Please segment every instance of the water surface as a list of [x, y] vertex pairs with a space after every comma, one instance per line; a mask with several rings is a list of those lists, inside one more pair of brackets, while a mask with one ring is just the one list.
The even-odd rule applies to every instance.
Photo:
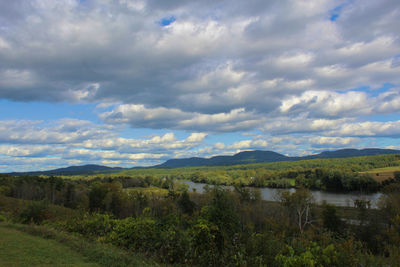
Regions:
[[[330, 204], [338, 206], [354, 206], [353, 203], [355, 199], [361, 199], [370, 200], [372, 208], [376, 208], [376, 205], [379, 199], [382, 194], [378, 192], [378, 193], [367, 194], [358, 192], [342, 193], [335, 193], [317, 190], [311, 190], [312, 194], [315, 200], [318, 204], [322, 204], [324, 200], [325, 201]], [[276, 197], [278, 192], [284, 190], [294, 192], [296, 189], [281, 189], [262, 187], [263, 188], [249, 187], [248, 188], [258, 189], [260, 192], [263, 200], [271, 201], [275, 201], [278, 199]], [[196, 183], [191, 181], [185, 180], [181, 180], [177, 182], [188, 184], [189, 188], [188, 191], [191, 192], [195, 191], [199, 193], [203, 193], [205, 191], [204, 188], [207, 184], [203, 183]], [[233, 186], [222, 186], [228, 189], [233, 190]], [[212, 186], [211, 184], [207, 186]]]

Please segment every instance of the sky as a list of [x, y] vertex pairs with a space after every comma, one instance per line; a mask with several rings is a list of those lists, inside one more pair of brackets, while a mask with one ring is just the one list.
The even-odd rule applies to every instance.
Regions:
[[238, 1], [158, 0], [0, 0], [0, 172], [46, 170], [73, 165], [94, 164], [127, 167], [156, 165], [172, 158], [230, 155], [245, 150], [270, 150], [292, 156], [308, 155], [327, 150], [370, 147], [400, 149], [400, 2], [396, 0], [279, 0], [274, 1], [256, 0]]

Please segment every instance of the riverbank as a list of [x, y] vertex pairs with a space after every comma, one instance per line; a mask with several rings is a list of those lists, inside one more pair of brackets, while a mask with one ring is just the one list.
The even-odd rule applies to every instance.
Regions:
[[[311, 190], [314, 199], [317, 204], [322, 204], [325, 202], [336, 206], [347, 207], [351, 207], [356, 199], [362, 199], [370, 202], [372, 208], [377, 208], [377, 204], [379, 200], [382, 195], [380, 192], [376, 193], [367, 194], [358, 192], [340, 193], [335, 193], [317, 190]], [[252, 190], [258, 190], [260, 194], [262, 200], [271, 201], [277, 201], [277, 194], [283, 190], [294, 192], [296, 189], [292, 188], [288, 189], [282, 189], [263, 187], [245, 187]], [[215, 186], [204, 183], [196, 183], [191, 181], [185, 180], [177, 180], [178, 183], [182, 183], [188, 185], [188, 191], [191, 192], [204, 193], [206, 187]], [[234, 190], [234, 186], [221, 186], [228, 189]]]

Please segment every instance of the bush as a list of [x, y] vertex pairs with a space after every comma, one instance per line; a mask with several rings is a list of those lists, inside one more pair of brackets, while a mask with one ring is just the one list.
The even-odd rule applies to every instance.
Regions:
[[147, 252], [152, 252], [156, 251], [160, 248], [161, 244], [160, 239], [160, 229], [156, 224], [155, 220], [148, 218], [130, 218], [132, 217], [117, 221], [114, 230], [110, 235], [110, 239], [113, 244], [138, 251]]
[[11, 188], [8, 186], [2, 186], [4, 185], [0, 186], [0, 195], [9, 196], [11, 195]]
[[48, 206], [47, 202], [41, 201], [39, 202], [33, 202], [26, 207], [21, 213], [19, 217], [21, 220], [21, 222], [26, 224], [31, 223], [39, 224], [41, 223], [45, 220], [49, 218], [49, 213]]
[[100, 214], [96, 213], [91, 215], [86, 214], [82, 219], [74, 222], [67, 222], [66, 225], [67, 230], [71, 232], [76, 232], [81, 234], [85, 236], [96, 237], [105, 237], [111, 233], [115, 225], [115, 220], [110, 215], [106, 214]]
[[342, 223], [339, 216], [337, 214], [337, 210], [335, 206], [331, 205], [325, 203], [324, 207], [322, 212], [323, 226], [330, 231], [335, 232], [339, 232], [341, 229]]
[[160, 236], [161, 240], [161, 244], [160, 251], [157, 253], [161, 260], [165, 262], [174, 263], [185, 263], [188, 259], [188, 248], [190, 245], [188, 232], [181, 230], [173, 226], [168, 227], [163, 229]]
[[7, 217], [1, 214], [0, 215], [0, 222], [3, 222], [7, 221]]

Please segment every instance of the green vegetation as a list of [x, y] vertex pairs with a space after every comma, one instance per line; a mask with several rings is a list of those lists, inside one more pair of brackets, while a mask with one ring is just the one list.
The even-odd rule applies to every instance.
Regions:
[[34, 236], [27, 234], [6, 226], [5, 224], [0, 224], [0, 266], [57, 266], [61, 265], [66, 266], [100, 266], [95, 263], [91, 263], [88, 259], [64, 245], [57, 242], [57, 241], [41, 238], [43, 237]]
[[141, 193], [150, 196], [164, 196], [168, 195], [168, 191], [167, 189], [151, 186], [149, 187], [142, 187], [126, 188], [125, 191], [131, 194], [139, 194]]
[[362, 174], [367, 174], [372, 176], [378, 182], [386, 184], [392, 182], [393, 180], [397, 180], [400, 181], [400, 166], [390, 166], [392, 167], [378, 168], [374, 169], [366, 171], [367, 172], [362, 172]]
[[[394, 178], [381, 184], [359, 172], [381, 167], [399, 166], [399, 156], [385, 156], [340, 160], [312, 160], [301, 162], [285, 162], [224, 167], [169, 169], [150, 169], [136, 170], [130, 174], [118, 173], [111, 176], [81, 177], [20, 177], [0, 176], [0, 221], [10, 221], [20, 230], [57, 241], [70, 248], [89, 260], [105, 266], [153, 265], [162, 264], [200, 266], [396, 266], [400, 259], [400, 179]], [[380, 189], [383, 195], [376, 209], [371, 209], [371, 203], [364, 199], [355, 199], [353, 207], [337, 207], [325, 204], [317, 206], [308, 188], [319, 187], [327, 190], [356, 190], [371, 191]], [[262, 201], [258, 190], [243, 186], [258, 182], [294, 183], [298, 189], [293, 192], [284, 191], [278, 195], [277, 202]], [[176, 178], [208, 181], [217, 184], [222, 181], [233, 185], [233, 191], [218, 186], [206, 188], [204, 195], [187, 191], [187, 187], [174, 182]], [[269, 179], [267, 173], [281, 176]], [[139, 255], [145, 255], [148, 259], [144, 261]]]
[[[233, 191], [211, 186], [205, 194], [190, 193], [175, 185], [170, 178], [162, 178], [159, 185], [166, 188], [156, 190], [154, 186], [149, 187], [150, 194], [144, 193], [143, 184], [157, 182], [150, 179], [120, 177], [84, 180], [35, 177], [0, 177], [0, 185], [5, 189], [0, 197], [0, 213], [2, 220], [28, 224], [25, 227], [14, 223], [13, 227], [31, 234], [55, 240], [77, 252], [86, 259], [104, 266], [153, 265], [162, 264], [202, 266], [396, 266], [399, 260], [400, 198], [400, 184], [395, 180], [381, 191], [385, 194], [379, 204], [379, 209], [371, 210], [369, 202], [361, 199], [355, 201], [355, 206], [342, 208], [328, 205], [316, 206], [309, 190], [304, 188], [291, 193], [286, 191], [282, 192], [277, 203], [261, 201], [257, 190], [236, 185]], [[146, 260], [136, 255], [144, 255], [155, 260]], [[132, 185], [139, 185], [133, 190]]]
[[379, 179], [369, 171], [379, 168], [392, 168], [392, 170], [396, 170], [400, 168], [400, 155], [382, 155], [378, 156], [359, 157], [340, 159], [318, 159], [269, 163], [250, 164], [227, 166], [192, 167], [165, 169], [158, 168], [142, 169], [135, 169], [119, 171], [112, 174], [99, 174], [95, 176], [75, 176], [71, 177], [65, 176], [65, 178], [77, 180], [86, 179], [114, 179], [128, 177], [136, 179], [138, 186], [146, 187], [151, 185], [163, 188], [168, 188], [173, 180], [190, 180], [194, 182], [199, 182], [218, 185], [231, 185], [280, 188], [301, 187], [305, 188], [340, 192], [353, 191], [373, 192], [379, 190], [380, 182], [392, 179]]
[[393, 172], [400, 171], [400, 166], [392, 166], [390, 167], [378, 168], [366, 171], [366, 173], [371, 173], [388, 172]]

